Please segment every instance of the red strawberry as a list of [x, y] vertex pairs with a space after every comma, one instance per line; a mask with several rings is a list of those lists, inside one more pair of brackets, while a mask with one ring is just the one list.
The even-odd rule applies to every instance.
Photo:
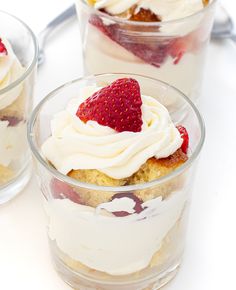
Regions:
[[77, 192], [74, 191], [72, 187], [71, 187], [67, 184], [55, 178], [53, 178], [50, 185], [52, 194], [55, 199], [63, 199], [67, 198], [76, 203], [82, 204], [81, 199]]
[[4, 117], [0, 117], [0, 121], [7, 121], [9, 122], [8, 126], [11, 127], [17, 126], [21, 121], [22, 121], [24, 120], [14, 116], [2, 116]]
[[170, 46], [169, 53], [173, 58], [174, 60], [174, 64], [178, 64], [181, 59], [185, 53], [196, 50], [197, 47], [199, 42], [198, 38], [198, 34], [196, 31], [182, 37], [177, 38], [174, 40], [173, 41], [172, 45]]
[[[154, 66], [159, 67], [164, 63], [170, 55], [174, 60], [174, 64], [178, 64], [181, 59], [186, 52], [192, 50], [194, 47], [194, 39], [196, 38], [193, 33], [179, 38], [173, 39], [169, 39], [157, 38], [153, 41], [146, 42], [145, 39], [138, 38], [134, 31], [134, 34], [131, 27], [117, 24], [113, 24], [105, 25], [100, 17], [93, 15], [89, 18], [89, 22], [112, 40], [145, 62]], [[122, 33], [127, 30], [131, 33]], [[155, 33], [157, 28], [153, 28]]]
[[1, 37], [0, 40], [0, 56], [3, 55], [7, 55], [8, 53], [6, 48], [3, 42], [2, 41]]
[[135, 132], [140, 132], [142, 125], [142, 116], [141, 107], [142, 103], [140, 89], [139, 85], [137, 81], [131, 78], [125, 78], [121, 79], [118, 79], [108, 86], [103, 88], [95, 93], [87, 99], [80, 105], [76, 114], [82, 121], [86, 123], [87, 121], [91, 120], [95, 121], [104, 126], [108, 126], [112, 128], [118, 132], [128, 131]]
[[168, 56], [169, 45], [170, 45], [169, 41], [167, 42], [160, 41], [160, 43], [152, 43], [154, 44], [148, 43], [150, 44], [142, 43], [137, 43], [135, 39], [131, 40], [123, 39], [124, 38], [121, 34], [121, 38], [118, 41], [118, 43], [136, 56], [141, 59], [145, 62], [159, 68], [164, 63]]
[[[112, 200], [117, 199], [125, 198], [129, 198], [133, 200], [135, 203], [135, 205], [133, 209], [135, 210], [135, 213], [139, 213], [143, 211], [145, 209], [142, 206], [143, 201], [136, 196], [132, 193], [117, 193], [119, 194], [115, 194], [112, 198]], [[118, 217], [122, 217], [130, 215], [130, 213], [125, 211], [121, 211], [117, 212], [113, 212], [114, 215]]]
[[180, 134], [182, 139], [183, 139], [183, 142], [181, 148], [183, 152], [183, 153], [187, 154], [187, 152], [189, 145], [189, 136], [187, 131], [185, 127], [184, 129], [184, 127], [180, 125], [176, 127], [178, 130]]
[[103, 23], [102, 19], [95, 15], [92, 15], [89, 20], [90, 24], [94, 25], [97, 28], [106, 35], [110, 37], [109, 33], [106, 26]]
[[135, 32], [132, 36], [132, 30], [129, 35], [122, 32], [127, 28], [116, 24], [105, 25], [100, 17], [96, 16], [97, 15], [92, 15], [89, 20], [90, 24], [94, 25], [98, 29], [112, 40], [120, 45], [130, 52], [144, 61], [148, 63], [157, 67], [160, 67], [162, 63], [166, 60], [169, 52], [169, 47], [172, 42], [168, 41], [162, 40], [158, 43], [158, 41], [148, 43], [145, 41], [138, 41]]
[[180, 38], [179, 38], [174, 41], [169, 50], [170, 55], [171, 55], [174, 60], [174, 64], [178, 64], [184, 54], [185, 54], [186, 50], [186, 44], [184, 39]]

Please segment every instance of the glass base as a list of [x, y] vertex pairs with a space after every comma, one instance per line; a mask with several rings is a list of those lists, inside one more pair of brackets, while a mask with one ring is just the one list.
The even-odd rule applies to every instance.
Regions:
[[180, 267], [181, 261], [177, 262], [166, 270], [159, 274], [155, 276], [137, 281], [121, 282], [117, 283], [101, 281], [91, 279], [73, 270], [64, 263], [57, 255], [53, 255], [53, 260], [54, 266], [57, 272], [64, 281], [75, 290], [155, 290], [159, 289], [164, 286], [172, 280], [176, 275]]
[[32, 167], [30, 162], [29, 161], [27, 165], [25, 168], [17, 177], [13, 179], [9, 182], [3, 186], [0, 187], [0, 205], [5, 203], [12, 199], [13, 198], [21, 192], [27, 184], [28, 183], [32, 173]]

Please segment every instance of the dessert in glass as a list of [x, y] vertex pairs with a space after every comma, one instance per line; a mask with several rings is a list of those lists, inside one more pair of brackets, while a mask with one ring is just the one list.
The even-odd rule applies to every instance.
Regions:
[[89, 73], [94, 74], [114, 72], [122, 73], [124, 72], [135, 73], [147, 76], [157, 78], [174, 86], [183, 92], [196, 103], [199, 98], [205, 60], [216, 2], [215, 0], [115, 0], [76, 0], [78, 14], [83, 48], [84, 66], [84, 70]]
[[[52, 92], [35, 108], [28, 126], [28, 139], [35, 159], [48, 222], [48, 237], [53, 259], [56, 269], [63, 279], [75, 289], [137, 290], [158, 289], [174, 277], [181, 262], [184, 247], [187, 217], [192, 188], [192, 183], [196, 160], [202, 148], [205, 133], [202, 120], [195, 106], [181, 92], [169, 85], [158, 80], [131, 74], [103, 74], [79, 79], [66, 84]], [[177, 99], [181, 99], [182, 106], [170, 111], [163, 104], [170, 93]], [[151, 87], [152, 93], [145, 91]]]
[[0, 12], [0, 137], [0, 204], [6, 202], [22, 190], [29, 180], [31, 170], [29, 164], [30, 158], [30, 154], [27, 142], [27, 129], [26, 122], [31, 111], [34, 85], [34, 81], [37, 59], [37, 45], [35, 36], [29, 27], [20, 20], [4, 12]]

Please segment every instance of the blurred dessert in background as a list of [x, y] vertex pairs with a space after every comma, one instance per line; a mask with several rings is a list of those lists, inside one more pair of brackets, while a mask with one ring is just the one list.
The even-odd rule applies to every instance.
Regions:
[[108, 0], [88, 1], [76, 0], [83, 44], [85, 71], [95, 74], [109, 72], [127, 72], [140, 74], [162, 80], [178, 88], [195, 101], [200, 96], [200, 88], [205, 60], [206, 49], [209, 39], [213, 18], [214, 7], [211, 8], [211, 2], [199, 0], [176, 0], [172, 1], [160, 0], [122, 0], [118, 1]]
[[20, 63], [13, 50], [10, 43], [5, 38], [1, 37], [0, 40], [0, 136], [1, 134], [0, 143], [0, 186], [10, 181], [15, 176], [15, 172], [19, 170], [19, 163], [22, 157], [21, 155], [26, 145], [26, 140], [25, 136], [26, 132], [25, 112], [26, 100], [26, 93], [25, 86], [22, 82], [16, 83], [24, 73], [25, 71], [24, 67]]

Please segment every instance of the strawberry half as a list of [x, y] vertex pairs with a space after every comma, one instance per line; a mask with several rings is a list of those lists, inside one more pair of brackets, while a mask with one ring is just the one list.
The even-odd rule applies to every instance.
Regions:
[[[194, 49], [194, 40], [196, 37], [191, 33], [183, 37], [172, 39], [168, 39], [158, 38], [153, 41], [148, 42], [144, 40], [138, 39], [136, 35], [129, 26], [127, 29], [124, 25], [114, 24], [105, 25], [102, 19], [96, 15], [92, 15], [89, 20], [89, 23], [93, 25], [109, 38], [145, 62], [159, 68], [166, 61], [169, 56], [173, 58], [173, 62], [176, 66], [179, 63], [185, 53]], [[123, 33], [123, 31], [129, 29], [131, 33]], [[153, 27], [155, 33], [157, 29]]]
[[2, 41], [1, 37], [0, 40], [0, 56], [4, 55], [2, 56], [4, 56], [8, 54], [6, 47]]
[[76, 114], [82, 121], [86, 123], [87, 121], [91, 120], [95, 121], [101, 125], [110, 127], [118, 132], [128, 131], [135, 132], [140, 132], [142, 125], [142, 113], [141, 108], [142, 102], [139, 84], [137, 81], [131, 78], [123, 78], [115, 81], [108, 86], [101, 89], [88, 98], [80, 105]]
[[132, 35], [132, 33], [129, 35], [121, 32], [127, 28], [117, 24], [113, 24], [107, 25], [104, 24], [102, 19], [96, 15], [92, 15], [89, 20], [89, 23], [96, 27], [98, 29], [104, 34], [112, 40], [133, 54], [147, 63], [160, 68], [161, 65], [166, 59], [168, 57], [170, 45], [172, 44], [172, 40], [156, 42], [148, 43], [144, 41], [137, 41], [137, 37], [136, 34]]
[[178, 64], [183, 56], [186, 52], [186, 49], [183, 41], [178, 40], [171, 46], [170, 50], [170, 54], [174, 60], [174, 64]]
[[182, 139], [183, 139], [183, 142], [181, 148], [183, 152], [183, 153], [187, 154], [188, 149], [189, 145], [189, 136], [187, 131], [186, 128], [180, 125], [176, 127], [178, 130], [180, 134]]

